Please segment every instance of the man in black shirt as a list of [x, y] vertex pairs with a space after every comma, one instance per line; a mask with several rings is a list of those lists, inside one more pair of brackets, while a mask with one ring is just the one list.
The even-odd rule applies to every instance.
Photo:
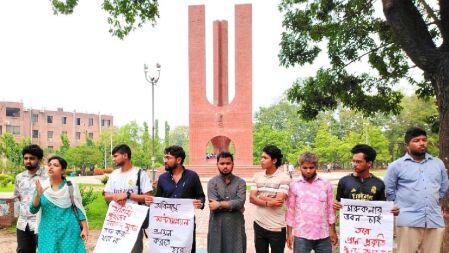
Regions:
[[[340, 202], [342, 198], [349, 199], [373, 201], [386, 201], [385, 190], [385, 186], [382, 180], [370, 173], [370, 169], [372, 168], [376, 155], [376, 151], [368, 145], [364, 144], [357, 144], [352, 148], [351, 152], [353, 155], [352, 161], [354, 172], [340, 179], [338, 183], [336, 198], [337, 202], [333, 204], [334, 209], [339, 210], [342, 206]], [[396, 216], [399, 214], [399, 208], [395, 207], [390, 211]]]

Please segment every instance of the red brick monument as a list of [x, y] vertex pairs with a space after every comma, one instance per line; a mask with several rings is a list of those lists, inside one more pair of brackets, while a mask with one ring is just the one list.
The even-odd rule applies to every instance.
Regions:
[[252, 6], [249, 4], [235, 5], [235, 98], [229, 102], [228, 91], [228, 26], [227, 21], [213, 21], [213, 49], [214, 79], [213, 105], [209, 102], [206, 96], [206, 67], [205, 32], [205, 5], [189, 6], [189, 108], [189, 167], [202, 167], [216, 163], [215, 159], [206, 159], [207, 145], [211, 142], [215, 154], [223, 150], [229, 150], [232, 141], [234, 152], [235, 162], [239, 167], [243, 166], [252, 167], [252, 44]]

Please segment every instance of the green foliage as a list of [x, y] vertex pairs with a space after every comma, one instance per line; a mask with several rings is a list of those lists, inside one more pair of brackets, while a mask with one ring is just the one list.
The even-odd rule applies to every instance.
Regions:
[[78, 4], [78, 0], [67, 0], [63, 1], [55, 0], [51, 0], [54, 13], [56, 15], [60, 13], [61, 14], [65, 14], [65, 15], [73, 13], [74, 9]]
[[80, 185], [80, 187], [79, 188], [82, 199], [82, 203], [86, 210], [87, 213], [89, 210], [89, 205], [94, 202], [97, 197], [97, 194], [93, 191], [93, 187]]
[[[377, 112], [398, 114], [401, 109], [400, 103], [403, 95], [398, 91], [393, 90], [393, 86], [403, 79], [415, 82], [421, 82], [413, 78], [407, 56], [400, 49], [387, 21], [381, 19], [380, 14], [375, 11], [372, 1], [358, 0], [337, 1], [317, 0], [303, 0], [297, 1], [283, 0], [279, 8], [284, 14], [283, 26], [285, 30], [282, 34], [280, 60], [282, 65], [287, 66], [310, 64], [317, 60], [323, 47], [327, 47], [326, 53], [331, 66], [320, 68], [315, 75], [304, 80], [295, 82], [288, 92], [288, 99], [299, 104], [301, 116], [307, 119], [316, 118], [321, 111], [330, 110], [335, 110], [340, 103], [352, 110], [362, 113], [366, 117], [373, 116]], [[362, 64], [365, 68], [359, 68]]]
[[102, 192], [93, 192], [95, 199], [91, 203], [86, 206], [83, 206], [86, 208], [87, 216], [89, 224], [89, 229], [93, 230], [97, 230], [102, 228], [103, 224], [107, 211], [108, 206], [103, 197], [101, 193]]
[[107, 181], [108, 183], [109, 176], [105, 175], [100, 179], [100, 180], [103, 185], [106, 185]]
[[14, 182], [14, 177], [10, 175], [4, 174], [0, 174], [0, 186], [3, 187], [7, 187], [7, 185]]
[[[353, 146], [360, 143], [365, 143], [372, 146], [378, 153], [376, 160], [380, 162], [392, 161], [405, 153], [403, 137], [407, 128], [411, 126], [420, 126], [427, 130], [431, 127], [427, 121], [428, 115], [434, 115], [436, 110], [435, 101], [431, 99], [427, 101], [420, 100], [415, 96], [408, 96], [403, 98], [401, 104], [405, 108], [399, 115], [385, 114], [377, 114], [368, 118], [362, 114], [339, 105], [336, 110], [320, 113], [314, 121], [304, 121], [295, 114], [300, 105], [290, 103], [284, 99], [268, 107], [261, 108], [256, 112], [253, 135], [253, 163], [259, 163], [260, 157], [260, 150], [267, 144], [272, 143], [279, 146], [283, 152], [285, 159], [294, 165], [299, 155], [307, 150], [317, 153], [321, 162], [338, 162], [343, 163], [351, 161], [352, 157], [350, 151]], [[434, 155], [438, 154], [437, 150], [438, 136], [428, 131], [428, 140], [429, 152]]]
[[[156, 19], [159, 18], [158, 4], [158, 0], [103, 0], [102, 7], [109, 15], [107, 22], [109, 23], [110, 27], [109, 31], [112, 35], [122, 39], [128, 35], [132, 31], [139, 27], [141, 27], [146, 23], [150, 23], [154, 26], [156, 23]], [[53, 10], [55, 14], [72, 14], [79, 1], [77, 0], [69, 0], [63, 1], [55, 0], [51, 0]]]

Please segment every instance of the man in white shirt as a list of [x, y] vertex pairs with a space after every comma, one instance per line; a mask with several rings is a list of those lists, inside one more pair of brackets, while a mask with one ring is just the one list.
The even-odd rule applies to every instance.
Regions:
[[[129, 146], [125, 144], [118, 145], [112, 150], [113, 162], [120, 168], [112, 172], [104, 189], [106, 202], [115, 201], [121, 205], [130, 204], [141, 204], [145, 203], [145, 199], [152, 195], [152, 184], [147, 174], [139, 169], [140, 168], [133, 167], [131, 160], [131, 150]], [[135, 244], [131, 252], [134, 253], [141, 253], [143, 250], [143, 230], [141, 229]], [[139, 184], [140, 182], [140, 192], [139, 189]], [[149, 224], [143, 224], [147, 226]], [[138, 183], [138, 178], [140, 179]]]

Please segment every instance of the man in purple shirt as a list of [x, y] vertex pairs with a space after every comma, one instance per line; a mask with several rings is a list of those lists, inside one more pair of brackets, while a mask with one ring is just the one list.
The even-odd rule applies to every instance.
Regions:
[[290, 184], [287, 205], [286, 221], [287, 225], [287, 244], [291, 250], [294, 242], [294, 253], [309, 253], [312, 249], [317, 253], [325, 253], [332, 252], [332, 244], [334, 245], [338, 242], [335, 226], [335, 212], [333, 208], [333, 195], [332, 186], [329, 181], [318, 176], [316, 172], [318, 162], [318, 158], [316, 154], [309, 152], [305, 152], [299, 157], [299, 161], [301, 172], [301, 177]]

